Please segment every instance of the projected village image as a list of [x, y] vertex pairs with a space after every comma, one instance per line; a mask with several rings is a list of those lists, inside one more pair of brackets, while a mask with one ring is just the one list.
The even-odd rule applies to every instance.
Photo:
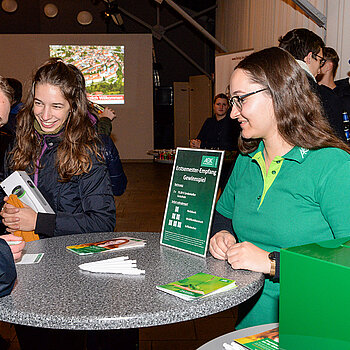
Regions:
[[74, 65], [81, 70], [85, 77], [87, 94], [90, 101], [102, 104], [124, 104], [124, 46], [100, 46], [54, 45], [50, 45], [50, 57], [60, 57], [66, 62]]

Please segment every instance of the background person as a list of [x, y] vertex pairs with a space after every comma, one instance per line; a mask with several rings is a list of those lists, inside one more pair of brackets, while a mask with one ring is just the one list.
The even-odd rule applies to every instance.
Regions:
[[205, 121], [196, 139], [192, 139], [190, 142], [190, 148], [199, 148], [210, 149], [225, 150], [225, 157], [222, 168], [219, 184], [220, 191], [223, 190], [231, 173], [236, 157], [236, 152], [229, 152], [237, 150], [237, 142], [240, 130], [239, 126], [236, 120], [232, 120], [229, 115], [229, 107], [228, 98], [225, 94], [221, 93], [214, 97], [213, 108], [214, 115]]
[[[112, 131], [112, 121], [116, 118], [116, 114], [114, 110], [108, 107], [105, 107], [102, 113], [98, 113], [97, 116], [99, 120], [97, 127], [98, 127], [98, 133], [101, 134], [107, 134], [109, 137]], [[92, 113], [95, 115], [96, 117], [96, 113]], [[91, 113], [93, 112], [90, 109]]]
[[238, 143], [241, 153], [238, 157], [232, 174], [217, 204], [209, 250], [214, 257], [228, 261], [234, 269], [244, 269], [263, 273], [267, 276], [263, 290], [240, 306], [237, 329], [267, 323], [278, 322], [279, 276], [279, 250], [283, 248], [348, 236], [350, 220], [348, 213], [350, 202], [350, 182], [344, 180], [350, 177], [350, 149], [346, 144], [336, 137], [325, 118], [318, 98], [311, 90], [304, 73], [300, 67], [289, 53], [277, 47], [273, 47], [252, 54], [239, 63], [231, 77], [231, 94], [232, 108], [231, 117], [238, 119], [242, 130]]
[[14, 78], [6, 78], [7, 81], [10, 87], [12, 88], [14, 92], [13, 101], [11, 105], [11, 108], [7, 124], [5, 125], [4, 129], [12, 135], [15, 135], [16, 129], [16, 117], [19, 112], [23, 106], [23, 103], [21, 102], [22, 98], [22, 83], [18, 80]]
[[[124, 172], [122, 164], [119, 155], [119, 153], [113, 141], [110, 136], [112, 129], [112, 122], [116, 117], [115, 111], [107, 107], [105, 107], [103, 112], [99, 114], [93, 113], [94, 111], [89, 107], [89, 116], [97, 126], [97, 130], [100, 138], [103, 144], [103, 153], [111, 181], [112, 189], [114, 196], [121, 196], [125, 192], [127, 184], [127, 178]], [[83, 76], [84, 84], [84, 90], [85, 88], [85, 80]]]
[[346, 141], [343, 127], [341, 101], [340, 101], [339, 97], [327, 88], [317, 84], [316, 78], [326, 61], [323, 56], [323, 50], [325, 45], [322, 39], [315, 33], [305, 28], [298, 28], [290, 31], [284, 36], [279, 38], [279, 47], [280, 47], [288, 51], [297, 61], [306, 74], [310, 85], [312, 89], [317, 95], [321, 102], [328, 120], [338, 137]]
[[349, 78], [342, 79], [337, 81], [334, 81], [338, 66], [339, 62], [339, 57], [337, 53], [333, 48], [329, 47], [324, 47], [324, 57], [326, 61], [325, 65], [321, 69], [320, 73], [317, 77], [318, 79], [318, 83], [331, 89], [340, 99], [342, 103], [342, 112], [346, 112], [350, 115], [350, 91]]
[[[10, 294], [14, 286], [17, 276], [14, 260], [20, 260], [25, 244], [25, 242], [19, 237], [12, 234], [0, 236], [0, 297]], [[9, 85], [7, 80], [0, 75], [0, 128], [8, 122], [11, 106], [13, 99], [14, 91]], [[0, 181], [3, 181], [4, 165], [4, 157], [6, 149], [13, 138], [11, 134], [2, 129], [1, 128], [0, 133]], [[9, 345], [6, 340], [0, 336], [0, 348], [5, 348]], [[21, 244], [9, 245], [10, 241], [21, 241]], [[2, 231], [5, 228], [1, 227]]]
[[11, 107], [12, 101], [13, 103], [13, 98], [14, 92], [7, 82], [7, 80], [1, 76], [0, 77], [0, 127], [2, 127], [7, 124]]
[[342, 99], [344, 111], [346, 111], [349, 116], [350, 112], [350, 77], [349, 77], [335, 81], [336, 87], [334, 90], [338, 96]]
[[13, 99], [14, 91], [9, 85], [6, 79], [0, 76], [0, 134], [0, 183], [4, 178], [4, 161], [5, 153], [7, 149], [9, 144], [13, 138], [12, 134], [7, 131], [2, 127], [7, 124], [9, 118], [9, 114], [11, 109], [11, 104], [13, 103]]
[[324, 65], [321, 67], [320, 72], [317, 76], [317, 80], [320, 85], [326, 86], [332, 90], [336, 87], [334, 80], [338, 66], [339, 62], [339, 57], [335, 50], [332, 48], [328, 47], [324, 47], [323, 52], [324, 59], [326, 60]]
[[203, 125], [196, 139], [190, 140], [190, 147], [193, 148], [216, 149], [229, 151], [237, 149], [237, 141], [239, 133], [239, 129], [237, 123], [231, 119], [227, 113], [229, 107], [227, 95], [221, 93], [214, 97], [213, 108], [214, 115], [206, 120]]

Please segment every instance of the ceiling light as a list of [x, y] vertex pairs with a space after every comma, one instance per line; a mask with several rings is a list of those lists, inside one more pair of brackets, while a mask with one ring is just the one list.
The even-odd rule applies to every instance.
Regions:
[[87, 11], [81, 11], [77, 16], [77, 20], [79, 24], [84, 25], [88, 25], [92, 22], [93, 18], [93, 17], [91, 13]]
[[58, 13], [58, 9], [57, 6], [51, 3], [44, 5], [44, 12], [47, 17], [52, 18], [56, 17]]
[[14, 0], [3, 0], [1, 4], [2, 8], [5, 12], [7, 12], [11, 13], [16, 11], [18, 7], [18, 5], [16, 1]]

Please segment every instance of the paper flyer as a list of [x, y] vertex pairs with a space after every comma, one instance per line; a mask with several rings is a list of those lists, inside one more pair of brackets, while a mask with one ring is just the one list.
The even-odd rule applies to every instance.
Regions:
[[130, 237], [118, 237], [113, 239], [102, 241], [77, 245], [69, 246], [65, 247], [69, 250], [79, 255], [86, 255], [103, 252], [119, 250], [131, 248], [143, 247], [146, 243], [144, 240]]

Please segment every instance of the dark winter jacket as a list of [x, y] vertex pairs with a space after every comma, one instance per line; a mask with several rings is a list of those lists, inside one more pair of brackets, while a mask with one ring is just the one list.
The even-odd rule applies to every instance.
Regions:
[[41, 168], [34, 174], [30, 176], [55, 213], [56, 214], [38, 213], [35, 231], [40, 238], [81, 233], [94, 232], [109, 232], [114, 230], [116, 219], [116, 211], [112, 188], [106, 165], [102, 163], [92, 156], [93, 163], [89, 173], [77, 176], [73, 176], [69, 182], [61, 182], [55, 165], [57, 150], [60, 140], [60, 134], [56, 135], [47, 135], [41, 136], [42, 148], [40, 159]]

